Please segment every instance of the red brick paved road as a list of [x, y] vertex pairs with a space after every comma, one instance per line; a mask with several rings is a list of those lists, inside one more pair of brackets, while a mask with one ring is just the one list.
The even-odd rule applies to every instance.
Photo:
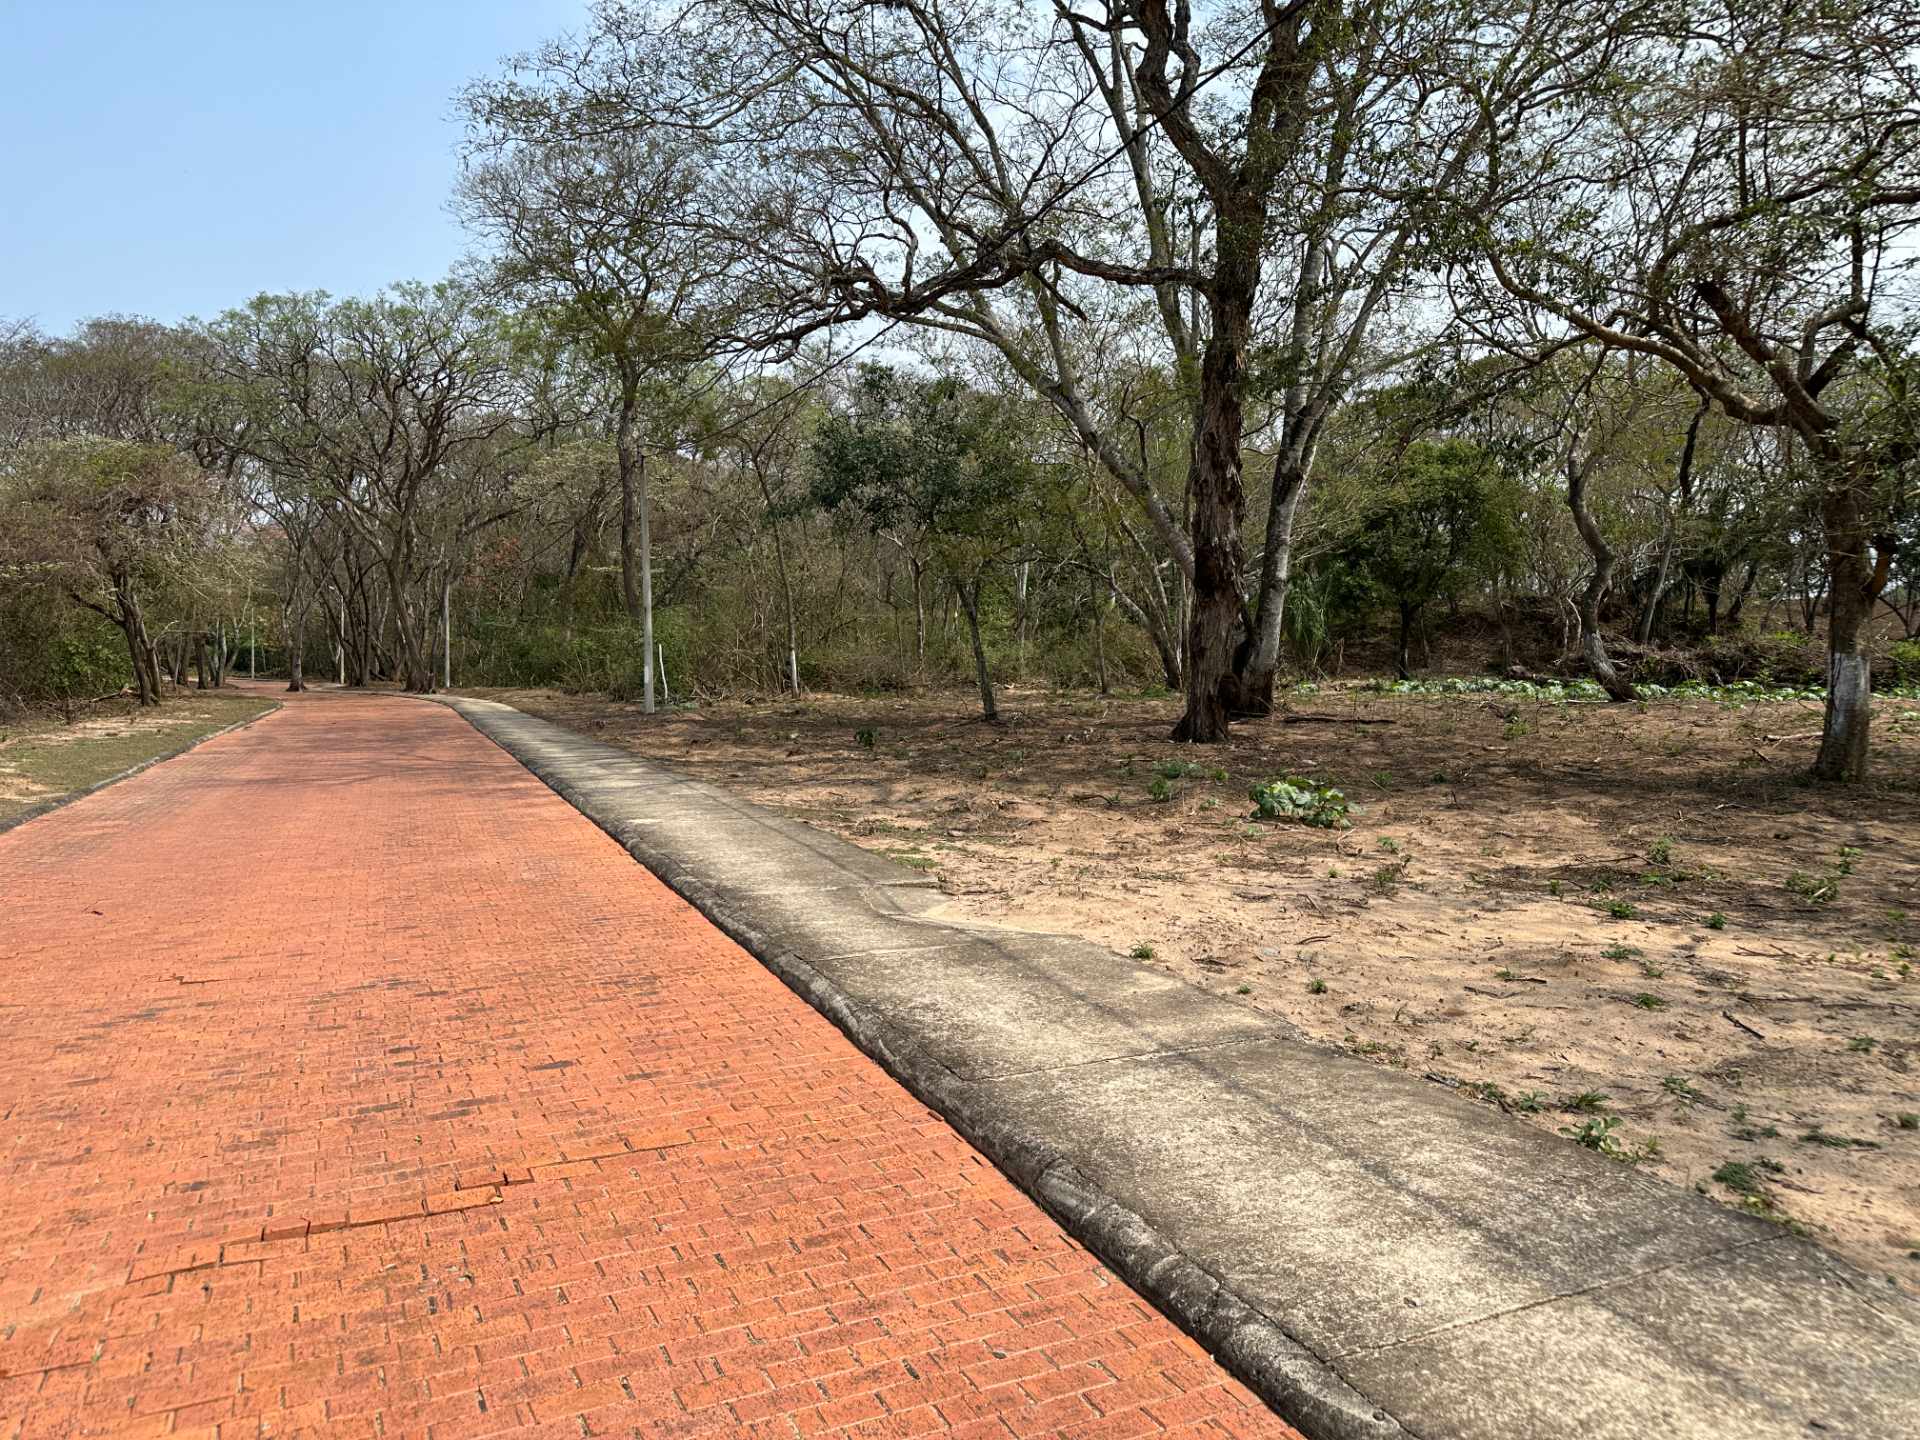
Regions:
[[406, 700], [318, 695], [0, 839], [0, 1437], [110, 1434], [649, 1435], [1286, 1435], [1290, 1432], [780, 983], [452, 712]]

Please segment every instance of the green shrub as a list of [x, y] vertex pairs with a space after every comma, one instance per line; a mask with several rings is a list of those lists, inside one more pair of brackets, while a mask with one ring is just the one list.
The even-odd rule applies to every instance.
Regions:
[[1890, 684], [1906, 688], [1920, 687], [1920, 636], [1915, 639], [1900, 641], [1891, 646], [1887, 656], [1886, 679]]

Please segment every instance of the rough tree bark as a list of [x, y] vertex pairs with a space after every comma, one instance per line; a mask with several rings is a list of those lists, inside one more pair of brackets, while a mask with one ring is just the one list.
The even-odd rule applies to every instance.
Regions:
[[387, 569], [393, 604], [393, 637], [397, 646], [403, 688], [411, 694], [432, 694], [435, 688], [431, 646], [425, 635], [430, 622], [427, 605], [411, 602], [407, 591], [406, 576], [410, 568], [409, 558], [403, 553], [397, 553], [388, 563]]
[[[1222, 154], [1192, 103], [1199, 61], [1189, 40], [1192, 11], [1184, 2], [1171, 12], [1163, 0], [1141, 0], [1134, 13], [1146, 42], [1133, 73], [1140, 95], [1205, 192], [1213, 210], [1213, 263], [1204, 294], [1210, 329], [1201, 355], [1188, 481], [1192, 566], [1192, 602], [1186, 670], [1187, 707], [1172, 736], [1187, 742], [1220, 743], [1227, 739], [1231, 701], [1242, 698], [1234, 667], [1253, 631], [1239, 586], [1244, 555], [1242, 532], [1246, 505], [1241, 447], [1252, 313], [1258, 299], [1272, 206], [1309, 118], [1307, 96], [1319, 59], [1324, 7], [1309, 0], [1262, 10], [1271, 17], [1261, 41], [1265, 48], [1250, 84], [1242, 155]], [[1168, 72], [1175, 55], [1180, 66], [1177, 84]]]
[[1210, 332], [1203, 355], [1188, 480], [1194, 571], [1194, 594], [1186, 670], [1187, 707], [1171, 736], [1179, 742], [1218, 743], [1228, 739], [1230, 703], [1238, 694], [1234, 665], [1238, 640], [1245, 619], [1239, 579], [1244, 562], [1242, 531], [1246, 507], [1241, 446], [1244, 423], [1243, 393], [1252, 314], [1259, 283], [1264, 215], [1243, 205], [1220, 215], [1219, 256], [1209, 302]]

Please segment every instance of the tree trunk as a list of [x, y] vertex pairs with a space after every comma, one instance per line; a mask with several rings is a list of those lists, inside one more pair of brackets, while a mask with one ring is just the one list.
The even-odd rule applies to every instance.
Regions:
[[1216, 222], [1220, 251], [1209, 301], [1210, 331], [1202, 360], [1188, 481], [1194, 571], [1186, 675], [1186, 710], [1171, 735], [1177, 741], [1218, 744], [1228, 739], [1230, 684], [1245, 615], [1239, 584], [1244, 560], [1242, 533], [1246, 504], [1242, 470], [1243, 391], [1251, 312], [1259, 281], [1261, 216], [1225, 210]]
[[163, 678], [156, 646], [146, 630], [143, 617], [137, 614], [134, 621], [135, 637], [145, 671], [144, 704], [158, 706], [164, 697]]
[[1582, 653], [1587, 665], [1612, 702], [1632, 701], [1639, 698], [1633, 686], [1615, 669], [1607, 653], [1600, 627], [1600, 606], [1610, 588], [1616, 557], [1585, 504], [1587, 465], [1569, 453], [1566, 463], [1568, 504], [1581, 539], [1593, 562], [1593, 573], [1578, 600], [1577, 609]]
[[1088, 578], [1090, 608], [1092, 613], [1095, 647], [1096, 681], [1098, 693], [1105, 697], [1109, 692], [1109, 686], [1104, 639], [1104, 607], [1090, 574]]
[[1726, 613], [1726, 623], [1729, 631], [1735, 633], [1739, 630], [1745, 606], [1749, 599], [1758, 576], [1759, 568], [1757, 561], [1749, 561], [1745, 576]]
[[1717, 560], [1707, 569], [1701, 579], [1701, 586], [1707, 608], [1707, 636], [1716, 636], [1719, 632], [1721, 595], [1726, 569], [1724, 561]]
[[616, 432], [616, 449], [621, 497], [620, 546], [622, 600], [629, 619], [639, 620], [641, 611], [635, 555], [635, 538], [637, 499], [634, 474], [636, 457], [633, 433], [637, 402], [637, 385], [627, 381], [623, 386]]
[[143, 706], [157, 706], [163, 701], [162, 676], [157, 649], [144, 623], [144, 616], [136, 593], [129, 582], [122, 582], [117, 587], [116, 599], [122, 627], [127, 639], [134, 673], [138, 703]]
[[1416, 608], [1406, 602], [1400, 602], [1399, 607], [1399, 621], [1397, 633], [1395, 656], [1396, 672], [1399, 679], [1408, 680], [1412, 679], [1410, 665], [1410, 640]]
[[781, 591], [786, 624], [787, 648], [787, 681], [796, 697], [800, 692], [797, 661], [797, 622], [794, 599], [777, 512], [770, 486], [763, 470], [756, 464], [754, 469], [763, 497], [774, 548], [777, 576]]
[[209, 686], [211, 672], [205, 633], [196, 631], [193, 637], [193, 662], [196, 673], [196, 689], [205, 691]]
[[138, 705], [144, 707], [159, 704], [155, 686], [144, 662], [131, 617], [121, 620], [121, 628], [128, 648], [134, 688]]
[[927, 629], [924, 598], [924, 583], [923, 568], [918, 558], [909, 551], [908, 560], [913, 591], [915, 618], [915, 656], [917, 665], [924, 665], [926, 650]]
[[404, 557], [395, 557], [387, 566], [393, 609], [393, 635], [398, 651], [400, 677], [404, 690], [416, 694], [432, 694], [435, 688], [430, 633], [431, 617], [426, 605], [419, 606], [420, 614], [415, 615], [409, 605], [405, 585], [406, 561]]
[[1877, 565], [1868, 564], [1869, 535], [1862, 498], [1852, 476], [1843, 476], [1830, 482], [1822, 498], [1822, 516], [1828, 550], [1828, 629], [1829, 677], [1821, 746], [1812, 772], [1817, 779], [1848, 784], [1864, 780], [1867, 772], [1870, 707], [1870, 660], [1861, 642], [1866, 621], [1885, 582], [1890, 553], [1883, 552]]
[[363, 591], [355, 617], [356, 621], [353, 634], [354, 644], [349, 659], [349, 685], [358, 688], [370, 685], [378, 662], [376, 636], [377, 623], [372, 604], [372, 597]]
[[128, 648], [132, 676], [137, 702], [142, 707], [161, 704], [160, 669], [153, 644], [145, 629], [137, 598], [127, 581], [117, 581], [114, 596], [115, 603], [112, 611], [73, 592], [75, 602], [109, 619], [120, 628]]
[[1276, 461], [1253, 640], [1234, 685], [1234, 713], [1246, 715], [1270, 714], [1281, 649], [1285, 606], [1290, 582], [1292, 529], [1307, 482], [1306, 465], [1280, 457]]
[[1814, 632], [1820, 606], [1825, 597], [1825, 585], [1816, 587], [1810, 574], [1806, 586], [1800, 597], [1800, 607], [1804, 631], [1810, 638]]
[[645, 456], [641, 454], [635, 467], [642, 635], [644, 653], [643, 670], [643, 712], [649, 714], [655, 711], [655, 672], [654, 603], [651, 560], [650, 503]]
[[977, 681], [982, 705], [983, 717], [988, 724], [999, 724], [999, 717], [982, 638], [979, 617], [980, 579], [977, 575], [972, 578], [970, 591], [966, 582], [957, 582], [955, 588], [968, 623]]
[[289, 683], [286, 689], [291, 693], [303, 692], [307, 687], [304, 678], [304, 644], [306, 636], [306, 605], [303, 599], [298, 605], [289, 605], [285, 620], [289, 670]]
[[1016, 608], [1017, 612], [1016, 673], [1021, 677], [1025, 676], [1029, 615], [1029, 593], [1031, 561], [1021, 561], [1015, 567]]
[[1821, 745], [1812, 773], [1821, 780], [1850, 783], [1861, 781], [1866, 777], [1870, 715], [1870, 660], [1859, 644], [1863, 607], [1841, 597], [1844, 592], [1836, 588], [1829, 616], [1829, 678]]

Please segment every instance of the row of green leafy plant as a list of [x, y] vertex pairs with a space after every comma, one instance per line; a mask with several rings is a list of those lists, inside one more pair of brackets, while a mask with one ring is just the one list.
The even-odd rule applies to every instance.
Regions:
[[[1362, 687], [1369, 692], [1399, 695], [1489, 695], [1548, 702], [1603, 701], [1608, 697], [1598, 683], [1588, 679], [1535, 681], [1489, 677], [1458, 677], [1445, 679], [1375, 680]], [[1767, 701], [1825, 701], [1823, 688], [1778, 685], [1756, 680], [1737, 680], [1718, 684], [1693, 680], [1670, 686], [1647, 684], [1636, 687], [1644, 699], [1697, 699], [1736, 704]], [[1875, 686], [1876, 697], [1920, 701], [1920, 684]]]

